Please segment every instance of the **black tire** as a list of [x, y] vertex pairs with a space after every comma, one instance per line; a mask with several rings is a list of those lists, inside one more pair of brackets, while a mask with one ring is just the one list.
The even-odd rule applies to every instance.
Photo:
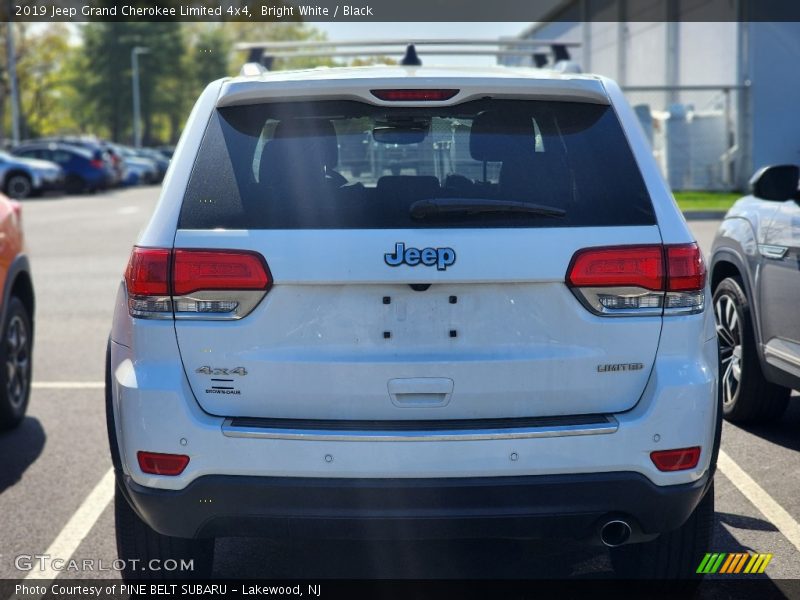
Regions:
[[68, 175], [65, 181], [65, 191], [70, 194], [78, 194], [83, 192], [86, 188], [86, 184], [84, 180], [80, 177], [76, 175], [72, 174], [73, 175]]
[[767, 381], [763, 373], [758, 354], [750, 306], [740, 279], [731, 277], [720, 282], [713, 294], [713, 303], [721, 355], [722, 408], [724, 417], [731, 422], [746, 423], [767, 422], [780, 418], [787, 406], [791, 390]]
[[662, 534], [655, 540], [640, 544], [630, 544], [610, 549], [611, 562], [617, 576], [628, 579], [690, 581], [699, 582], [702, 576], [696, 571], [705, 553], [711, 551], [714, 522], [714, 487], [712, 482], [703, 498], [684, 525], [674, 531]]
[[[131, 507], [120, 488], [118, 483], [115, 490], [115, 526], [118, 558], [126, 562], [121, 576], [126, 580], [143, 580], [210, 579], [213, 563], [214, 539], [189, 539], [169, 537], [158, 533], [149, 527], [136, 513]], [[176, 565], [186, 564], [192, 560], [193, 570], [172, 569], [173, 563], [167, 561], [176, 561]]]
[[25, 415], [29, 399], [32, 370], [32, 331], [30, 315], [22, 301], [14, 296], [10, 296], [0, 341], [0, 430], [11, 429], [20, 423]]
[[23, 173], [12, 173], [8, 178], [5, 185], [5, 192], [9, 197], [20, 200], [25, 199], [34, 195], [33, 185], [30, 177]]

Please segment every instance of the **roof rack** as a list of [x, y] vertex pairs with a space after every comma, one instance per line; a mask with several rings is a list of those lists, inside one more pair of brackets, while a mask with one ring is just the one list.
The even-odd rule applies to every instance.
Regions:
[[508, 56], [529, 57], [538, 68], [546, 66], [552, 58], [553, 65], [571, 59], [568, 48], [579, 47], [580, 43], [551, 40], [531, 40], [515, 38], [481, 39], [456, 38], [452, 39], [432, 38], [428, 39], [360, 40], [334, 41], [288, 41], [240, 43], [235, 45], [236, 50], [248, 52], [248, 63], [242, 70], [242, 74], [255, 74], [264, 68], [271, 69], [275, 59], [309, 57], [348, 57], [402, 55], [401, 64], [409, 66], [418, 66], [422, 64], [416, 47], [427, 47], [418, 52], [424, 55], [474, 56]]

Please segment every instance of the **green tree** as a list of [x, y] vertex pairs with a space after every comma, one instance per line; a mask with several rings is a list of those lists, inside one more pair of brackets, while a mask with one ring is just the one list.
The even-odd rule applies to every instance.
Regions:
[[57, 23], [46, 27], [26, 36], [20, 36], [17, 69], [21, 110], [23, 117], [23, 137], [32, 137], [76, 130], [76, 123], [72, 116], [71, 105], [68, 99], [70, 85], [66, 78], [67, 72], [66, 66], [70, 61], [74, 50], [69, 43], [69, 30], [65, 24]]
[[139, 55], [140, 73], [139, 83], [143, 124], [143, 140], [147, 145], [167, 136], [161, 121], [172, 122], [185, 112], [188, 90], [175, 82], [183, 76], [182, 69], [185, 48], [181, 24], [176, 22], [145, 23], [141, 22], [98, 22], [86, 24], [83, 30], [84, 51], [86, 56], [87, 70], [81, 86], [83, 99], [93, 107], [97, 125], [104, 126], [111, 138], [118, 141], [132, 139], [132, 87], [131, 52], [136, 46], [147, 48], [149, 53]]
[[210, 82], [232, 74], [231, 57], [232, 43], [231, 36], [224, 25], [203, 23], [186, 24], [190, 32], [191, 40], [190, 64], [188, 70], [192, 75], [197, 94]]

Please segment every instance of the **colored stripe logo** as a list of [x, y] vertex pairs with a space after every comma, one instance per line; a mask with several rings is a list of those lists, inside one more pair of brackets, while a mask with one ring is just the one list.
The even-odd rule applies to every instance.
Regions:
[[774, 555], [770, 553], [765, 554], [761, 553], [706, 553], [696, 571], [699, 574], [737, 574], [741, 573], [750, 574], [758, 574], [763, 573]]

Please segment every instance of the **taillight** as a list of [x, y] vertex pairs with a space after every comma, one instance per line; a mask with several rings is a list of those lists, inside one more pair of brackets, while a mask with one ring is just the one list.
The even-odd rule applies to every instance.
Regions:
[[696, 467], [699, 461], [701, 450], [700, 446], [687, 448], [658, 451], [654, 451], [650, 455], [652, 461], [658, 470], [667, 472], [692, 469]]
[[601, 315], [653, 315], [701, 312], [704, 304], [705, 268], [700, 250], [695, 243], [683, 245], [646, 245], [590, 248], [579, 250], [573, 257], [566, 276], [566, 282], [581, 302], [594, 313]]
[[271, 277], [267, 266], [261, 254], [246, 251], [220, 250], [175, 250], [172, 278], [175, 314], [176, 318], [202, 318], [231, 319], [240, 318], [251, 312], [264, 296], [271, 285]]
[[144, 248], [134, 247], [126, 273], [129, 312], [131, 316], [143, 318], [168, 318], [237, 319], [250, 313], [266, 294], [272, 282], [268, 267], [262, 256], [254, 252], [234, 250], [177, 250]]
[[665, 301], [665, 312], [698, 312], [702, 310], [704, 302], [704, 290], [706, 282], [706, 271], [701, 252], [696, 243], [691, 244], [667, 246], [665, 249], [668, 274], [667, 289]]
[[176, 295], [182, 295], [201, 290], [266, 290], [269, 283], [269, 278], [263, 258], [255, 253], [232, 251], [216, 251], [174, 250], [173, 290]]
[[94, 168], [99, 169], [103, 169], [104, 167], [104, 162], [98, 159], [94, 159], [90, 161], [90, 165]]
[[190, 460], [189, 456], [170, 454], [139, 451], [137, 457], [140, 468], [144, 473], [157, 475], [174, 476], [180, 475], [184, 471]]
[[376, 89], [370, 91], [374, 96], [381, 100], [388, 101], [445, 101], [454, 97], [461, 90], [455, 89]]
[[134, 247], [125, 274], [125, 280], [127, 289], [129, 312], [131, 316], [146, 318], [172, 318], [172, 305], [169, 287], [169, 276], [171, 257], [171, 251], [167, 249], [146, 248]]
[[661, 246], [629, 246], [631, 247], [593, 248], [578, 251], [573, 257], [567, 280], [569, 284], [575, 287], [589, 287], [634, 286], [654, 290], [662, 290], [664, 281], [663, 257]]

